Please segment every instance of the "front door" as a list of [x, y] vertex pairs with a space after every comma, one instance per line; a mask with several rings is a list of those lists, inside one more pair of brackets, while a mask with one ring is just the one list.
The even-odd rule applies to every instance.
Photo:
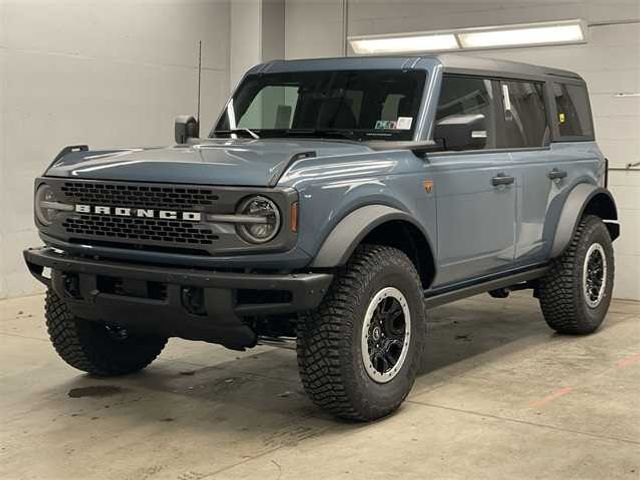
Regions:
[[517, 185], [508, 153], [470, 153], [430, 157], [433, 167], [436, 198], [438, 239], [438, 273], [436, 279], [438, 285], [498, 272], [509, 268], [514, 258], [514, 245], [516, 222], [516, 195]]
[[[516, 224], [516, 191], [519, 186], [514, 173], [513, 162], [508, 152], [497, 149], [500, 108], [500, 87], [498, 81], [477, 77], [444, 75], [434, 129], [434, 139], [444, 145], [445, 152], [429, 154], [430, 170], [433, 176], [437, 210], [437, 246], [438, 268], [434, 286], [439, 286], [510, 269], [514, 259]], [[460, 140], [465, 122], [473, 122], [473, 127], [464, 138], [468, 138], [468, 144]]]

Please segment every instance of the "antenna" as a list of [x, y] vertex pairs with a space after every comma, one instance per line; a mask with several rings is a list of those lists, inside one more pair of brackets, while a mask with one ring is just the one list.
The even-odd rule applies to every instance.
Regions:
[[197, 114], [196, 119], [200, 122], [200, 115], [201, 93], [201, 83], [202, 61], [202, 42], [200, 39], [198, 46], [198, 73], [197, 96]]

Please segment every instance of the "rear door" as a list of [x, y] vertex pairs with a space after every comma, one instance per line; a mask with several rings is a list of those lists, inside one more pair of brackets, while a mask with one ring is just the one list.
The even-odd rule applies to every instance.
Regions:
[[517, 191], [515, 266], [539, 262], [544, 251], [543, 230], [546, 211], [551, 198], [552, 181], [549, 177], [554, 168], [550, 148], [551, 131], [549, 124], [548, 106], [545, 102], [545, 85], [543, 81], [523, 80], [501, 80], [502, 115], [499, 117], [503, 124], [498, 142], [500, 147], [509, 149], [518, 186]]
[[[544, 230], [547, 214], [555, 199], [562, 198], [576, 181], [597, 169], [599, 159], [597, 149], [592, 148], [593, 128], [587, 92], [583, 83], [572, 80], [545, 84], [534, 81], [509, 81], [501, 81], [505, 127], [500, 130], [505, 134], [499, 141], [500, 145], [510, 149], [517, 180], [517, 235], [514, 267], [545, 262], [551, 238]], [[577, 148], [576, 142], [586, 142], [582, 148]]]
[[[429, 154], [430, 170], [433, 177], [437, 209], [437, 242], [438, 272], [433, 286], [456, 282], [508, 269], [513, 261], [516, 218], [516, 181], [511, 158], [508, 151], [497, 150], [500, 87], [496, 80], [479, 77], [444, 75], [434, 128], [434, 139], [445, 144], [445, 151]], [[452, 133], [451, 124], [468, 122], [479, 122], [480, 127], [470, 132], [468, 145], [460, 145], [460, 138], [448, 138]], [[455, 150], [446, 146], [456, 144]]]
[[577, 183], [586, 179], [596, 180], [604, 167], [602, 154], [595, 142], [594, 129], [588, 93], [586, 85], [576, 78], [550, 83], [552, 122], [556, 128], [551, 150], [552, 154], [550, 169], [547, 173], [551, 183], [552, 194], [562, 196], [569, 193], [568, 190]]

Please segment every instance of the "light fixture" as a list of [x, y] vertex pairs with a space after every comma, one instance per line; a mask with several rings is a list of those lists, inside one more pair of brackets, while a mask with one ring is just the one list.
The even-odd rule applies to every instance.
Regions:
[[394, 35], [377, 35], [349, 37], [349, 42], [354, 52], [359, 55], [428, 52], [436, 52], [458, 50], [472, 50], [560, 44], [581, 43], [586, 42], [586, 24], [580, 20], [560, 21], [459, 29], [447, 31], [440, 31], [405, 33]]
[[461, 46], [466, 49], [496, 48], [554, 44], [579, 43], [584, 41], [585, 37], [581, 22], [577, 20], [568, 22], [559, 22], [500, 27], [483, 28], [466, 31], [461, 31], [456, 34]]
[[355, 53], [361, 55], [383, 53], [417, 52], [454, 50], [460, 48], [454, 35], [450, 33], [445, 34], [435, 34], [399, 36], [382, 36], [352, 37], [348, 38]]

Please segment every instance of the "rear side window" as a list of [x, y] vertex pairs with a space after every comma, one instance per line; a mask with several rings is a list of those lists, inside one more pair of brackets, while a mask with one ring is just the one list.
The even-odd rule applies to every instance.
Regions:
[[592, 139], [594, 135], [593, 125], [591, 115], [587, 90], [585, 86], [581, 85], [554, 83], [553, 87], [556, 103], [558, 125], [560, 137], [572, 137], [576, 139]]
[[543, 83], [523, 81], [510, 81], [501, 81], [504, 115], [504, 124], [503, 139], [499, 142], [501, 148], [529, 148], [542, 147], [548, 145], [550, 140], [550, 131], [545, 108]]

